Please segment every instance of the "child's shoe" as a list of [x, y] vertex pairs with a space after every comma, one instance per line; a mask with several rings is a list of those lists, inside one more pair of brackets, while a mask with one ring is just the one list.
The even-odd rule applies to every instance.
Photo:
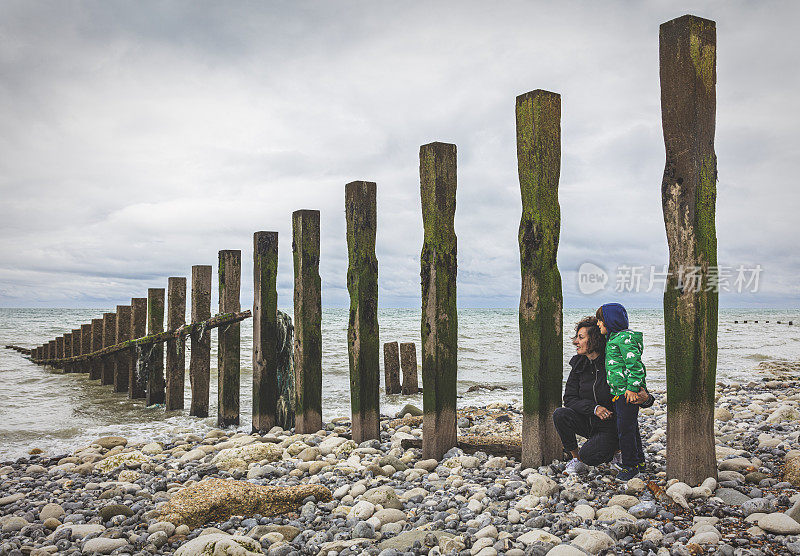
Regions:
[[562, 474], [569, 475], [582, 474], [588, 472], [588, 466], [576, 458], [572, 458], [567, 464]]
[[626, 482], [631, 479], [639, 475], [639, 468], [637, 464], [636, 466], [626, 467], [623, 466], [616, 476], [616, 479], [619, 481]]

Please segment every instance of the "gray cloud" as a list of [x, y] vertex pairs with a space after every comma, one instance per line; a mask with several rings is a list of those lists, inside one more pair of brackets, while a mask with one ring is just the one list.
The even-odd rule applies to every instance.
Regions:
[[[192, 264], [216, 264], [218, 249], [243, 249], [243, 305], [249, 305], [252, 232], [271, 229], [280, 232], [279, 305], [292, 304], [291, 211], [304, 207], [322, 210], [323, 304], [347, 305], [343, 184], [359, 178], [378, 182], [380, 293], [382, 306], [416, 306], [419, 302], [419, 253], [422, 241], [418, 168], [418, 146], [437, 139], [458, 144], [459, 170], [456, 228], [459, 239], [459, 294], [461, 306], [516, 306], [519, 290], [517, 231], [521, 207], [516, 167], [514, 98], [529, 89], [544, 88], [562, 93], [561, 241], [559, 255], [566, 304], [591, 307], [598, 299], [578, 294], [574, 271], [587, 259], [613, 271], [619, 264], [662, 265], [667, 257], [659, 189], [664, 160], [658, 77], [658, 24], [696, 9], [691, 3], [485, 2], [373, 3], [217, 2], [4, 2], [0, 24], [0, 289], [0, 306], [109, 306], [143, 294], [147, 287], [165, 286], [167, 275], [188, 275]], [[794, 27], [800, 8], [793, 2], [707, 2], [697, 14], [718, 21], [718, 111], [716, 144], [720, 171], [717, 212], [720, 263], [764, 266], [761, 294], [721, 295], [726, 305], [800, 305], [793, 227], [800, 194], [793, 181], [799, 144], [795, 92], [800, 84], [793, 53], [800, 49]], [[632, 304], [659, 306], [660, 293], [619, 296]]]

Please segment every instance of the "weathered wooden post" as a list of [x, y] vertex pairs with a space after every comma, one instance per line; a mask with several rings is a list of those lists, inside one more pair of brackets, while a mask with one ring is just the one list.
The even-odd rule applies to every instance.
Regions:
[[295, 365], [296, 407], [295, 428], [297, 433], [303, 434], [316, 432], [322, 428], [322, 402], [321, 389], [322, 385], [321, 294], [321, 280], [319, 274], [320, 242], [320, 213], [316, 210], [297, 210], [292, 215], [293, 232], [294, 304], [295, 348], [294, 355]]
[[[84, 355], [91, 353], [92, 331], [92, 323], [81, 325], [81, 354]], [[79, 372], [85, 373], [89, 373], [90, 369], [90, 360], [85, 360], [79, 363]]]
[[348, 264], [347, 282], [350, 299], [348, 338], [352, 427], [352, 438], [357, 443], [379, 438], [379, 423], [380, 347], [377, 311], [378, 301], [378, 263], [375, 253], [377, 223], [376, 182], [354, 181], [345, 185], [345, 210], [348, 252]]
[[[211, 337], [210, 330], [202, 330], [191, 333], [190, 364], [190, 380], [192, 395], [190, 410], [190, 416], [207, 417], [209, 412], [210, 362]], [[202, 322], [210, 318], [212, 273], [212, 267], [208, 265], [192, 265], [191, 317], [192, 323]]]
[[[147, 355], [142, 355], [146, 361], [147, 372], [146, 406], [165, 403], [164, 354], [164, 347], [161, 342], [144, 348], [142, 352], [147, 351]], [[148, 288], [148, 295], [147, 335], [153, 335], [164, 331], [165, 288]]]
[[[72, 357], [81, 356], [81, 348], [82, 344], [81, 331], [80, 327], [72, 330]], [[73, 362], [71, 365], [71, 372], [76, 373], [80, 372], [80, 367], [81, 363], [77, 362]]]
[[[669, 250], [669, 274], [664, 295], [664, 313], [667, 390], [667, 476], [694, 485], [717, 474], [714, 427], [714, 404], [717, 354], [718, 292], [709, 282], [709, 270], [717, 266], [715, 214], [717, 165], [714, 147], [716, 96], [716, 23], [689, 14], [660, 25], [660, 71], [662, 122], [666, 153], [666, 161], [661, 188], [662, 204]], [[701, 268], [701, 283], [694, 287], [681, 283], [681, 269]]]
[[560, 135], [561, 99], [559, 94], [541, 90], [535, 90], [516, 97], [516, 120], [518, 171], [522, 201], [522, 213], [518, 235], [522, 282], [519, 309], [519, 322], [523, 391], [522, 461], [523, 467], [536, 467], [548, 464], [562, 455], [563, 448], [552, 422], [553, 411], [561, 405], [563, 342], [561, 277], [556, 261], [560, 230], [560, 208], [558, 198], [560, 171], [561, 140]]
[[[124, 350], [114, 354], [114, 392], [125, 392], [129, 389], [131, 356], [128, 350]], [[131, 306], [121, 305], [117, 305], [116, 332], [116, 338], [115, 343], [119, 344], [130, 340], [131, 330]]]
[[[142, 357], [140, 365], [140, 351], [150, 349], [146, 346], [142, 348], [136, 347], [130, 351], [131, 367], [130, 378], [128, 391], [130, 399], [145, 399], [147, 387], [147, 368], [146, 361]], [[145, 336], [147, 329], [147, 298], [131, 298], [131, 339], [137, 339]]]
[[417, 364], [416, 347], [414, 342], [400, 343], [400, 353], [402, 373], [402, 394], [406, 395], [417, 394], [419, 390], [418, 383], [418, 375]]
[[423, 458], [438, 460], [457, 443], [456, 413], [457, 383], [457, 312], [456, 289], [457, 261], [457, 239], [454, 228], [457, 181], [457, 150], [454, 144], [435, 142], [420, 147], [420, 183], [424, 236], [421, 259], [422, 311], [421, 328], [423, 395]]
[[[57, 353], [56, 340], [52, 340], [48, 342], [48, 358], [53, 359], [57, 357]], [[55, 367], [54, 363], [50, 363], [51, 368]]]
[[[74, 329], [73, 331], [65, 334], [65, 352], [64, 356], [68, 358], [74, 356], [73, 349], [73, 341]], [[70, 373], [74, 372], [74, 363], [65, 363], [64, 370], [66, 373]]]
[[[166, 341], [166, 410], [184, 409], [185, 354], [183, 338]], [[185, 277], [169, 277], [168, 285], [167, 330], [176, 330], [185, 324], [186, 306], [186, 290], [187, 286]]]
[[[116, 340], [116, 313], [103, 313], [103, 348], [114, 345]], [[101, 374], [101, 385], [113, 385], [114, 381], [114, 355], [106, 355], [101, 358], [102, 365]]]
[[[104, 322], [103, 318], [98, 318], [91, 321], [91, 352], [96, 352], [103, 348], [103, 338]], [[89, 379], [94, 380], [100, 380], [102, 376], [102, 362], [100, 357], [92, 357], [89, 361]]]
[[[236, 322], [218, 328], [218, 412], [217, 425], [221, 427], [232, 426], [238, 426], [239, 422], [240, 396], [240, 324]], [[219, 285], [219, 314], [231, 313], [240, 311], [241, 258], [241, 250], [220, 250], [219, 255], [219, 267], [218, 271]]]
[[385, 390], [387, 395], [397, 394], [401, 392], [400, 375], [400, 366], [399, 345], [397, 341], [384, 343], [384, 368]]
[[254, 233], [254, 250], [253, 254], [254, 268], [253, 342], [252, 363], [253, 367], [252, 420], [252, 432], [267, 432], [276, 424], [278, 392], [278, 360], [277, 295], [276, 282], [278, 259], [278, 232], [259, 231]]
[[[56, 338], [56, 359], [64, 359], [64, 337], [63, 335]], [[63, 363], [59, 362], [54, 365], [54, 367], [59, 369], [63, 369]]]

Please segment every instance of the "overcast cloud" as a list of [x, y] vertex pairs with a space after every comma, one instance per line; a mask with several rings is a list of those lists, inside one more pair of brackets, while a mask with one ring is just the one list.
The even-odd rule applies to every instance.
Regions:
[[[762, 266], [758, 293], [722, 293], [723, 306], [800, 307], [796, 232], [800, 194], [796, 178], [800, 115], [797, 105], [800, 3], [792, 2], [417, 2], [3, 2], [0, 14], [0, 306], [107, 307], [144, 295], [148, 287], [165, 287], [167, 276], [189, 276], [191, 264], [214, 264], [220, 249], [243, 250], [243, 307], [252, 303], [252, 232], [271, 229], [280, 233], [279, 306], [290, 307], [292, 289], [291, 212], [304, 207], [321, 210], [323, 305], [347, 306], [344, 184], [359, 178], [378, 182], [379, 303], [384, 307], [419, 307], [419, 256], [422, 240], [418, 166], [418, 146], [435, 140], [458, 144], [457, 231], [459, 259], [458, 292], [461, 307], [515, 307], [519, 298], [518, 228], [521, 206], [516, 166], [514, 104], [516, 95], [541, 87], [562, 94], [561, 239], [559, 257], [566, 305], [584, 307], [615, 299], [638, 306], [661, 306], [660, 292], [621, 295], [611, 292], [617, 265], [662, 265], [668, 260], [659, 190], [664, 161], [658, 75], [658, 25], [689, 12], [718, 22], [717, 150], [719, 169], [717, 224], [720, 265]], [[587, 260], [612, 273], [610, 289], [590, 297], [578, 293], [575, 270]]]

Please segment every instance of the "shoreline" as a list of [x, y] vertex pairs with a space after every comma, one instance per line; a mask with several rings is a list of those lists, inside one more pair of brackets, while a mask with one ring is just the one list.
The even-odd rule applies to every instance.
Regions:
[[[800, 553], [800, 453], [796, 450], [800, 428], [800, 386], [796, 364], [761, 368], [762, 378], [747, 384], [717, 385], [716, 430], [719, 479], [685, 487], [666, 482], [664, 451], [666, 416], [663, 392], [653, 408], [643, 410], [640, 419], [648, 467], [646, 476], [623, 483], [616, 482], [608, 465], [592, 468], [588, 475], [562, 476], [564, 461], [534, 470], [522, 469], [517, 459], [452, 449], [441, 462], [421, 460], [421, 450], [401, 445], [422, 435], [414, 419], [381, 418], [381, 439], [355, 445], [349, 437], [349, 418], [335, 419], [317, 434], [299, 435], [276, 429], [263, 436], [215, 429], [202, 436], [186, 433], [162, 443], [129, 444], [125, 438], [106, 437], [59, 458], [36, 454], [0, 464], [3, 492], [0, 498], [0, 553], [41, 555], [54, 553], [199, 554], [205, 546], [234, 547], [243, 554], [264, 553], [280, 556], [307, 554], [425, 554], [458, 553], [471, 556], [602, 553], [633, 554], [698, 554], [698, 550], [735, 555]], [[513, 437], [520, 433], [520, 406], [499, 402], [459, 411], [459, 436]], [[258, 499], [263, 515], [242, 512]], [[223, 491], [213, 511], [203, 505]], [[248, 489], [247, 493], [226, 492], [236, 484]]]

